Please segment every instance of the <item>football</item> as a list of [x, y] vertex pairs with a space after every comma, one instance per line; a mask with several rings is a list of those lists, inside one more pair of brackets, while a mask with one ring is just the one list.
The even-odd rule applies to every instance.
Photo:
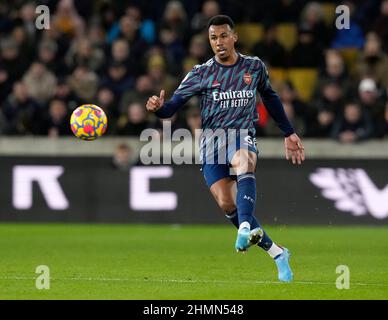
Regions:
[[104, 134], [107, 128], [107, 117], [104, 111], [99, 107], [95, 105], [91, 104], [86, 104], [80, 106], [74, 110], [72, 114], [70, 119], [70, 123], [71, 129], [75, 136], [83, 140], [91, 141], [96, 139]]

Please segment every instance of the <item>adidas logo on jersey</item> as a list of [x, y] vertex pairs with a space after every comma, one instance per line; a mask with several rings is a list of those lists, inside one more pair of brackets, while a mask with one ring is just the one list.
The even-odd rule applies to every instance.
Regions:
[[211, 87], [214, 88], [220, 87], [221, 86], [221, 82], [220, 84], [217, 80], [214, 80]]

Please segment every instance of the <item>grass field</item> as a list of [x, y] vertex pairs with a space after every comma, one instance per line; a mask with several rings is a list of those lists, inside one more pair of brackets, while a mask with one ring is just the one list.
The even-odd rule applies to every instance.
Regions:
[[[388, 299], [388, 227], [266, 227], [273, 239], [289, 248], [292, 254], [292, 263], [295, 279], [291, 284], [278, 283], [274, 262], [260, 248], [251, 248], [245, 255], [234, 251], [235, 230], [228, 226], [112, 225], [44, 225], [0, 224], [0, 299]], [[38, 290], [35, 286], [35, 270], [38, 265], [47, 265], [50, 269], [50, 290]], [[337, 277], [336, 270], [337, 265], [347, 265], [350, 270], [350, 290], [337, 290], [335, 283]]]

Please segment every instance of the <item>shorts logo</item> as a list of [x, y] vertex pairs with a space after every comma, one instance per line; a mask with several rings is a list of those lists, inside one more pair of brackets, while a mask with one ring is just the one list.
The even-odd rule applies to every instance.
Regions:
[[249, 145], [250, 146], [254, 146], [256, 144], [256, 140], [255, 136], [253, 139], [251, 136], [245, 136], [244, 138], [245, 144]]
[[250, 73], [245, 73], [243, 77], [244, 82], [248, 85], [250, 85], [252, 81], [252, 77]]

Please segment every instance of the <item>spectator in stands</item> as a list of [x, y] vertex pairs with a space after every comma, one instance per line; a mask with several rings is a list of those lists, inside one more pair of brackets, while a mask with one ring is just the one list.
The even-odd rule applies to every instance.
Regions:
[[14, 82], [20, 80], [30, 65], [30, 61], [23, 58], [15, 40], [11, 38], [5, 38], [1, 39], [0, 46], [1, 51], [0, 62], [0, 100], [3, 101], [12, 90], [12, 86]]
[[333, 49], [327, 49], [325, 52], [325, 63], [324, 68], [320, 71], [314, 96], [316, 98], [321, 94], [323, 87], [327, 82], [334, 81], [338, 82], [342, 88], [344, 92], [344, 96], [348, 96], [352, 88], [352, 83], [348, 73], [346, 69], [344, 61], [342, 55], [337, 50]]
[[71, 89], [69, 84], [66, 78], [59, 78], [58, 81], [54, 98], [60, 100], [65, 101], [66, 104], [69, 109], [72, 110], [81, 105], [84, 101], [77, 96]]
[[185, 54], [185, 49], [182, 42], [178, 37], [176, 30], [175, 30], [170, 27], [164, 27], [160, 32], [160, 37], [161, 44], [165, 54], [167, 66], [167, 68], [172, 75], [177, 76], [181, 74], [182, 64]]
[[368, 138], [372, 135], [373, 130], [373, 126], [368, 114], [366, 110], [363, 110], [359, 104], [352, 102], [346, 104], [343, 112], [342, 116], [335, 121], [332, 132], [332, 137], [342, 143], [353, 143], [358, 142], [364, 140]]
[[367, 33], [365, 45], [362, 52], [356, 65], [356, 71], [359, 78], [370, 77], [374, 78], [378, 83], [388, 88], [388, 56], [382, 49], [381, 40], [379, 36], [373, 32]]
[[332, 32], [327, 26], [324, 20], [324, 12], [322, 7], [320, 3], [315, 1], [307, 2], [301, 14], [301, 24], [306, 25], [311, 29], [314, 36], [315, 41], [321, 49], [328, 46], [330, 42], [332, 36]]
[[141, 38], [145, 40], [148, 44], [153, 44], [155, 41], [156, 36], [155, 25], [154, 21], [151, 19], [143, 16], [142, 12], [139, 7], [138, 7], [134, 5], [130, 5], [126, 10], [126, 15], [131, 18], [137, 21]]
[[83, 20], [79, 15], [74, 5], [73, 0], [59, 0], [58, 4], [54, 15], [52, 21], [54, 28], [58, 30], [60, 33], [65, 35], [70, 38], [82, 35], [84, 34], [85, 24]]
[[4, 2], [0, 2], [0, 34], [4, 34], [9, 31], [12, 27], [12, 22], [13, 24], [12, 18], [9, 13], [10, 13], [10, 8], [8, 4]]
[[316, 68], [320, 67], [323, 63], [322, 50], [317, 44], [315, 40], [313, 31], [310, 26], [306, 25], [300, 25], [298, 31], [298, 35], [297, 42], [295, 46], [291, 51], [289, 57], [289, 66], [297, 68]]
[[[263, 11], [260, 13], [264, 19], [270, 19], [278, 23], [287, 22], [295, 23], [298, 19], [302, 10], [303, 10], [303, 6], [306, 1], [291, 0], [293, 1], [260, 1], [262, 7], [260, 11]], [[258, 1], [253, 0], [252, 3], [253, 7], [258, 4]], [[251, 7], [247, 7], [247, 10], [253, 11]], [[242, 4], [245, 5], [244, 1]]]
[[51, 71], [47, 70], [46, 66], [38, 61], [33, 62], [31, 66], [23, 78], [23, 81], [26, 86], [28, 94], [31, 98], [35, 99], [39, 104], [44, 105], [52, 98], [54, 97], [56, 89], [57, 84], [57, 80], [55, 76]]
[[122, 135], [135, 136], [140, 136], [141, 132], [150, 126], [148, 124], [145, 106], [137, 102], [134, 102], [127, 106], [127, 113], [119, 118], [117, 125], [117, 130], [118, 134]]
[[90, 70], [98, 73], [103, 63], [104, 59], [104, 54], [102, 50], [98, 48], [93, 48], [90, 40], [84, 37], [82, 37], [73, 42], [66, 55], [65, 60], [67, 65], [70, 70], [74, 70], [78, 66], [85, 66]]
[[322, 95], [314, 104], [316, 107], [316, 124], [310, 126], [313, 136], [325, 138], [325, 137], [329, 137], [332, 130], [334, 119], [342, 114], [344, 103], [344, 94], [343, 90], [339, 82], [332, 80], [330, 80], [322, 86]]
[[24, 3], [20, 9], [20, 13], [21, 25], [26, 32], [28, 37], [29, 41], [32, 41], [36, 39], [37, 32], [36, 23], [35, 25], [36, 19], [36, 5], [35, 3], [31, 1], [31, 2]]
[[111, 52], [111, 62], [117, 62], [122, 63], [128, 66], [130, 62], [129, 57], [129, 53], [130, 51], [128, 42], [124, 39], [117, 39], [112, 43]]
[[253, 46], [252, 50], [252, 54], [267, 62], [271, 67], [286, 67], [287, 61], [286, 51], [284, 47], [280, 43], [277, 39], [277, 29], [276, 25], [272, 24], [265, 25], [264, 35], [263, 39], [258, 42]]
[[314, 121], [315, 114], [312, 108], [308, 105], [300, 100], [294, 87], [291, 82], [287, 81], [288, 82], [283, 83], [278, 92], [283, 105], [287, 105], [289, 112], [297, 125], [303, 132], [303, 135], [309, 135], [310, 131], [312, 130], [311, 126]]
[[179, 40], [185, 45], [187, 44], [189, 39], [190, 33], [189, 25], [186, 12], [183, 5], [180, 1], [175, 0], [171, 0], [167, 2], [159, 29], [169, 28], [171, 30], [175, 31]]
[[104, 21], [105, 28], [108, 32], [107, 37], [107, 42], [112, 43], [116, 39], [123, 36], [122, 28], [128, 28], [128, 30], [137, 30], [138, 32], [137, 37], [143, 41], [148, 44], [153, 44], [155, 40], [155, 25], [154, 21], [148, 18], [143, 19], [142, 12], [138, 6], [134, 5], [129, 5], [125, 10], [125, 15], [131, 22], [131, 27], [123, 25], [129, 22], [122, 19], [119, 23], [112, 21], [112, 18], [115, 14], [114, 10], [109, 9], [103, 13], [103, 17], [108, 20]]
[[136, 101], [140, 103], [145, 106], [148, 99], [153, 93], [154, 91], [151, 77], [148, 75], [140, 75], [136, 81], [135, 88], [128, 90], [124, 93], [122, 98], [120, 102], [120, 113], [126, 113], [128, 105], [132, 102]]
[[[54, 24], [50, 24], [50, 28], [41, 31], [41, 38], [40, 42], [42, 42], [51, 41], [56, 43], [57, 47], [56, 61], [58, 61], [66, 66], [65, 63], [65, 57], [72, 43], [72, 39], [68, 37], [64, 34], [62, 34], [56, 29]], [[71, 71], [67, 70], [67, 66], [65, 72], [67, 74], [71, 73]]]
[[380, 95], [379, 90], [376, 83], [373, 79], [369, 78], [364, 78], [360, 83], [358, 89], [358, 93], [361, 106], [366, 110], [370, 116], [374, 126], [375, 130], [375, 135], [381, 137], [384, 135], [384, 120], [385, 104], [383, 100]]
[[96, 19], [97, 20], [92, 22], [87, 30], [87, 32], [86, 36], [89, 40], [90, 41], [93, 48], [99, 48], [103, 50], [105, 49], [105, 31], [102, 27], [100, 21]]
[[2, 132], [7, 135], [28, 134], [32, 134], [34, 131], [34, 126], [39, 117], [40, 111], [39, 105], [28, 94], [26, 86], [23, 82], [19, 81], [14, 83], [12, 93], [9, 95], [2, 108], [3, 119], [5, 123]]
[[68, 84], [70, 88], [74, 93], [79, 101], [83, 103], [89, 103], [95, 96], [97, 91], [99, 80], [97, 74], [84, 66], [78, 66], [71, 75], [68, 80]]
[[38, 61], [44, 65], [45, 65], [47, 69], [57, 76], [62, 76], [66, 74], [66, 66], [62, 64], [60, 59], [56, 58], [58, 47], [55, 41], [49, 40], [44, 40], [39, 43], [38, 49]]
[[110, 88], [106, 87], [102, 87], [98, 90], [97, 95], [97, 100], [96, 104], [103, 109], [108, 119], [108, 126], [105, 135], [114, 133], [116, 129], [116, 122], [119, 116], [119, 111], [117, 105], [117, 101], [113, 92]]
[[335, 118], [334, 113], [328, 110], [323, 109], [318, 111], [317, 118], [317, 126], [313, 132], [313, 136], [319, 138], [328, 138], [332, 129]]
[[166, 72], [166, 63], [162, 55], [157, 53], [150, 56], [148, 60], [148, 74], [151, 79], [153, 88], [158, 94], [163, 88], [167, 97], [172, 95], [176, 87], [176, 79]]
[[10, 92], [12, 87], [12, 83], [11, 82], [8, 78], [8, 73], [0, 66], [0, 103], [7, 97]]
[[35, 129], [38, 134], [45, 135], [51, 138], [55, 138], [59, 136], [63, 136], [68, 135], [71, 133], [69, 124], [70, 118], [68, 110], [65, 102], [61, 100], [55, 99], [50, 102], [49, 108], [47, 113], [39, 124], [39, 127]]
[[355, 4], [351, 1], [346, 1], [342, 4], [349, 8], [350, 16], [350, 22], [349, 29], [344, 28], [340, 29], [336, 29], [334, 37], [331, 44], [331, 47], [336, 49], [349, 48], [356, 48], [360, 49], [363, 47], [365, 39], [364, 38], [364, 32], [360, 24], [354, 18], [355, 8]]
[[141, 11], [138, 6], [133, 5], [129, 5], [125, 10], [125, 15], [132, 19], [139, 27], [140, 28], [142, 21], [142, 15]]
[[114, 41], [111, 48], [111, 56], [108, 62], [108, 65], [117, 62], [124, 64], [127, 69], [128, 74], [134, 76], [138, 76], [140, 72], [144, 69], [142, 60], [136, 60], [134, 56], [131, 53], [129, 42], [125, 39], [121, 38]]
[[[286, 85], [279, 91], [290, 114], [303, 119], [306, 136], [329, 137], [334, 118], [342, 114], [344, 103], [351, 94], [358, 95], [360, 105], [369, 111], [375, 127], [374, 136], [384, 136], [386, 126], [384, 114], [387, 95], [379, 92], [388, 87], [387, 34], [388, 0], [381, 0], [380, 15], [372, 20], [370, 13], [378, 12], [379, 1], [365, 2], [345, 1], [351, 10], [351, 30], [338, 30], [334, 41], [330, 41], [332, 35], [330, 27], [324, 26], [322, 5], [317, 2], [295, 1], [233, 1], [204, 0], [199, 3], [194, 1], [136, 2], [130, 5], [116, 1], [101, 2], [68, 0], [46, 1], [52, 10], [50, 30], [37, 30], [35, 24], [35, 2], [17, 0], [11, 4], [0, 0], [0, 107], [16, 102], [24, 112], [15, 112], [17, 116], [3, 115], [3, 126], [13, 134], [30, 134], [35, 132], [30, 126], [29, 113], [30, 105], [42, 104], [36, 123], [46, 114], [51, 100], [63, 100], [69, 110], [73, 110], [79, 105], [85, 103], [95, 103], [104, 108], [109, 118], [108, 132], [117, 133], [115, 125], [120, 114], [127, 114], [127, 106], [134, 102], [143, 103], [152, 94], [159, 94], [162, 88], [166, 90], [166, 98], [170, 97], [177, 86], [177, 75], [184, 76], [194, 65], [206, 62], [210, 57], [206, 29], [207, 20], [221, 11], [234, 16], [237, 23], [260, 23], [267, 26], [263, 40], [252, 53], [267, 61], [273, 67], [289, 67], [316, 68], [322, 65], [312, 106], [301, 113], [298, 99], [293, 94], [293, 90]], [[291, 59], [282, 57], [284, 52], [276, 42], [276, 28], [272, 27], [279, 22], [289, 22], [299, 26], [299, 43], [291, 53]], [[322, 43], [327, 44], [329, 38], [331, 45], [340, 48], [363, 48], [356, 63], [349, 64], [349, 52], [320, 47]], [[27, 82], [29, 90], [39, 101], [32, 97], [22, 98], [22, 89], [18, 90], [17, 99], [12, 86], [22, 80]], [[121, 67], [116, 67], [116, 80], [111, 77], [113, 65], [125, 65], [124, 81], [121, 77]], [[366, 78], [374, 81], [374, 85], [361, 84], [358, 92], [358, 82]], [[260, 135], [265, 135], [263, 121], [256, 132]], [[174, 118], [176, 128], [182, 127], [184, 122]], [[362, 26], [368, 31], [365, 44]], [[262, 121], [265, 110], [263, 105], [260, 109]], [[154, 126], [160, 129], [161, 123], [155, 122]], [[350, 78], [349, 73], [356, 78], [357, 83]], [[353, 14], [354, 9], [363, 14]], [[309, 110], [314, 113], [310, 119]], [[280, 80], [284, 76], [279, 72]]]
[[210, 18], [219, 14], [220, 14], [220, 7], [218, 2], [214, 0], [206, 0], [202, 5], [201, 11], [196, 13], [193, 17], [191, 21], [191, 27], [194, 33], [200, 33], [206, 30], [207, 32], [206, 27], [208, 22]]
[[319, 99], [316, 103], [316, 106], [321, 110], [327, 110], [333, 112], [334, 115], [337, 116], [342, 113], [345, 100], [345, 96], [344, 91], [341, 85], [341, 83], [336, 80], [329, 79], [324, 83], [322, 87], [322, 91], [321, 95]]
[[373, 24], [371, 29], [377, 34], [381, 37], [381, 41], [383, 45], [383, 49], [387, 54], [388, 50], [388, 27], [387, 29], [388, 23], [388, 0], [383, 0], [381, 3], [379, 16], [376, 18]]
[[126, 65], [122, 63], [118, 62], [112, 62], [108, 68], [107, 74], [101, 81], [101, 85], [110, 88], [113, 92], [118, 102], [121, 98], [123, 93], [127, 90], [131, 89], [134, 84], [134, 77], [129, 74]]
[[124, 171], [126, 171], [133, 165], [137, 162], [136, 158], [132, 149], [129, 145], [125, 143], [120, 143], [115, 149], [112, 161], [112, 165], [117, 169]]
[[102, 27], [106, 32], [105, 40], [108, 44], [112, 44], [114, 40], [115, 40], [119, 37], [120, 29], [120, 22], [118, 17], [123, 13], [116, 9], [116, 3], [110, 2], [101, 2], [97, 12], [97, 18], [98, 16]]
[[[296, 116], [295, 111], [292, 105], [292, 104], [287, 103], [283, 103], [285, 113], [293, 126], [298, 132], [302, 136], [306, 135], [305, 134], [305, 126], [303, 121], [300, 117]], [[276, 123], [271, 119], [270, 119], [267, 125], [264, 129], [265, 129], [266, 136], [281, 136], [281, 132], [280, 134]]]
[[[145, 52], [147, 51], [148, 45], [145, 40], [141, 37], [139, 29], [140, 27], [138, 22], [131, 16], [124, 15], [120, 20], [120, 32], [117, 38], [125, 39], [128, 43], [130, 48], [130, 56], [129, 60], [134, 63], [138, 63], [142, 58]], [[136, 69], [136, 73], [142, 72], [140, 69]]]
[[385, 106], [385, 114], [384, 118], [385, 120], [385, 124], [384, 128], [385, 126], [384, 137], [387, 138], [388, 138], [388, 101]]
[[[279, 91], [279, 95], [281, 99], [286, 114], [296, 131], [299, 132], [304, 137], [306, 130], [306, 124], [308, 121], [308, 109], [306, 105], [298, 99], [297, 100], [297, 95], [291, 83], [286, 81], [281, 87]], [[281, 135], [275, 122], [270, 118], [267, 124], [264, 129], [266, 136], [279, 136]]]
[[183, 62], [183, 73], [186, 74], [194, 67], [194, 65], [205, 63], [209, 58], [208, 53], [208, 47], [207, 43], [208, 39], [204, 38], [203, 34], [196, 34], [191, 38], [190, 43], [188, 55], [185, 58]]
[[110, 57], [106, 64], [105, 68], [109, 68], [109, 65], [116, 63], [119, 63], [125, 65], [128, 74], [134, 76], [138, 76], [139, 72], [143, 69], [143, 65], [141, 60], [134, 60], [134, 58], [131, 54], [130, 46], [128, 40], [121, 38], [114, 41], [111, 47]]
[[34, 39], [28, 37], [27, 31], [26, 30], [23, 25], [16, 25], [13, 29], [11, 35], [12, 38], [16, 43], [19, 49], [21, 55], [21, 59], [30, 59], [35, 55], [36, 45]]
[[1, 110], [0, 115], [0, 135], [4, 134], [5, 124], [6, 126], [6, 121], [4, 119], [3, 113]]

